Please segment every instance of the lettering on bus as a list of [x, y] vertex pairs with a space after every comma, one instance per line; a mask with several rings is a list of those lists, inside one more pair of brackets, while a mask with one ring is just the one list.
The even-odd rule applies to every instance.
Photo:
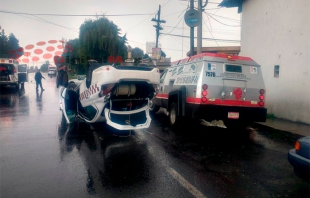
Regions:
[[197, 84], [198, 80], [198, 76], [196, 75], [194, 76], [181, 76], [176, 78], [175, 84], [180, 84], [178, 85], [183, 84]]
[[246, 79], [246, 75], [237, 73], [228, 73], [224, 72], [226, 73], [221, 73], [219, 74], [221, 75], [216, 77], [221, 77], [235, 79]]
[[216, 73], [214, 72], [210, 72], [206, 71], [206, 76], [209, 77], [216, 77]]

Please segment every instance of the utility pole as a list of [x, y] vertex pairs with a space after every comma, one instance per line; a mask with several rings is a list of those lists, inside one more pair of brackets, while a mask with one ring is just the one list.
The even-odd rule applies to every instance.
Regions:
[[206, 0], [205, 4], [203, 6], [202, 4], [202, 0], [198, 0], [198, 11], [201, 19], [199, 24], [197, 28], [197, 54], [203, 53], [202, 52], [202, 14], [203, 8], [207, 6], [208, 2], [208, 0]]
[[[190, 56], [193, 56], [194, 54], [194, 27], [190, 27]], [[194, 0], [190, 0], [190, 8], [191, 10], [194, 9]]]
[[158, 18], [156, 19], [157, 18], [152, 18], [151, 22], [152, 21], [158, 22], [157, 23], [156, 25], [152, 25], [156, 28], [156, 48], [158, 48], [158, 45], [159, 31], [164, 29], [160, 26], [160, 23], [166, 23], [166, 21], [164, 20], [160, 20], [160, 17], [161, 5], [159, 5], [159, 9], [157, 14]]

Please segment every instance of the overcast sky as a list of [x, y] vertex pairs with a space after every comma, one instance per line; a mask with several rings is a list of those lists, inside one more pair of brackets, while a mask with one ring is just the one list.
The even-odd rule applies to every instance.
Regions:
[[[174, 35], [160, 35], [159, 42], [161, 48], [172, 61], [184, 58], [190, 49], [190, 42], [189, 38], [184, 38], [180, 36], [190, 36], [190, 29], [184, 22], [184, 15], [189, 6], [189, 0], [55, 0], [51, 1], [43, 0], [1, 0], [0, 7], [0, 25], [5, 31], [6, 35], [13, 33], [19, 41], [21, 47], [32, 45], [39, 47], [35, 44], [42, 41], [47, 43], [51, 40], [72, 39], [78, 38], [80, 25], [87, 19], [95, 19], [95, 16], [57, 16], [35, 15], [17, 14], [15, 13], [42, 14], [88, 15], [101, 15], [105, 14], [109, 20], [113, 21], [121, 30], [122, 35], [127, 33], [128, 44], [132, 47], [140, 47], [146, 54], [146, 42], [155, 42], [156, 39], [155, 22], [150, 20], [156, 16], [160, 4], [161, 6], [161, 19], [167, 22], [160, 25], [164, 28], [161, 33]], [[237, 8], [221, 8], [217, 5], [223, 0], [209, 0], [208, 4], [205, 8], [205, 13], [203, 13], [203, 38], [210, 38], [230, 40], [240, 40], [240, 34], [241, 14], [238, 14]], [[202, 47], [219, 46], [240, 46], [239, 42], [227, 42], [207, 40], [203, 40]], [[195, 27], [195, 36], [197, 36], [196, 29]], [[120, 15], [118, 16], [108, 16], [110, 15]], [[195, 38], [195, 48], [197, 43]], [[133, 15], [131, 14], [142, 14], [140, 15]], [[195, 6], [197, 9], [197, 2]]]

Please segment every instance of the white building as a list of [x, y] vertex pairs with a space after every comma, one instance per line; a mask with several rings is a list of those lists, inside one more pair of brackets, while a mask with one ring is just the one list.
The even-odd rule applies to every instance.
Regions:
[[266, 104], [269, 114], [273, 114], [277, 117], [310, 124], [310, 21], [310, 0], [223, 0], [219, 6], [230, 7], [239, 7], [239, 11], [242, 15], [241, 42], [241, 56], [249, 56], [262, 66], [262, 70], [266, 88]]

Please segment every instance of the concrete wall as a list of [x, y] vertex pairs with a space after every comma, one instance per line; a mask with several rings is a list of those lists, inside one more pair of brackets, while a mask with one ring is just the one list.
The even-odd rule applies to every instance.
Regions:
[[[241, 49], [240, 56], [249, 56], [262, 66], [263, 73], [266, 89], [266, 103], [269, 113], [273, 114], [277, 117], [310, 124], [310, 0], [247, 0], [243, 3], [242, 12]], [[274, 77], [274, 65], [280, 65], [279, 78]]]

